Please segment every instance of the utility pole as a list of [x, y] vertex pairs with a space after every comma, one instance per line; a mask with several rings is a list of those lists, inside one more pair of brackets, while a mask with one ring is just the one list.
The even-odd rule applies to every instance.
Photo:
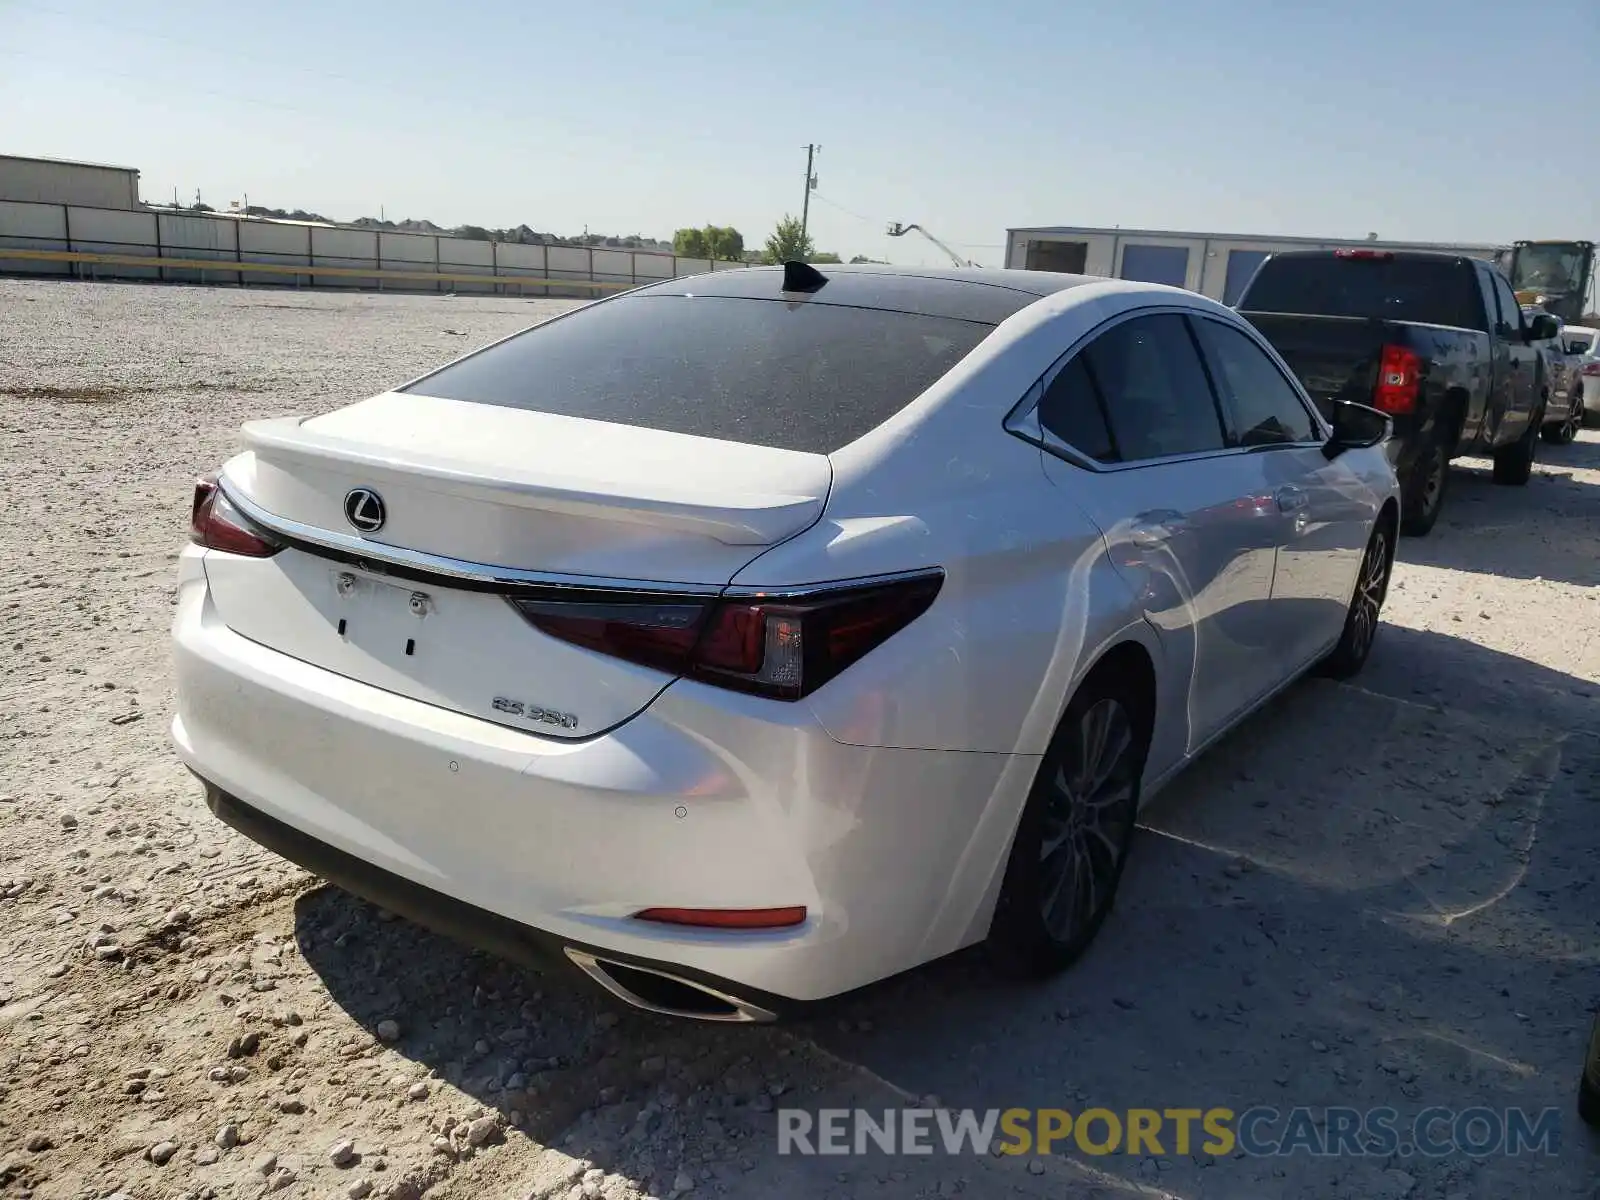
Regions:
[[820, 145], [807, 144], [807, 156], [806, 179], [802, 210], [802, 244], [805, 240], [808, 224], [810, 192], [816, 187], [817, 180], [813, 170], [814, 157], [821, 149]]

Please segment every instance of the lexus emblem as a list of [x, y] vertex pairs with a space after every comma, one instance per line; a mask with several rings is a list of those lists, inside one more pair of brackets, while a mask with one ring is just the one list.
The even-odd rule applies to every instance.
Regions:
[[349, 491], [344, 498], [344, 513], [351, 526], [365, 534], [375, 533], [385, 525], [386, 512], [383, 500], [374, 490], [366, 487], [358, 487]]

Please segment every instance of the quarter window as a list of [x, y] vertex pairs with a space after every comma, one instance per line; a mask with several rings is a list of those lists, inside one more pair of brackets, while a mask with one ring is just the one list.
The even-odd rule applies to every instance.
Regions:
[[1217, 384], [1231, 412], [1241, 446], [1302, 443], [1321, 441], [1308, 411], [1280, 370], [1248, 336], [1236, 329], [1215, 320], [1200, 320], [1195, 323], [1207, 352]]
[[1037, 408], [1041, 426], [1068, 445], [1099, 461], [1114, 461], [1117, 457], [1100, 398], [1086, 367], [1083, 354], [1079, 354], [1069, 361], [1056, 375], [1046, 388]]
[[1104, 403], [1112, 437], [1123, 462], [1220, 450], [1227, 444], [1217, 406], [1197, 349], [1183, 317], [1175, 314], [1154, 314], [1125, 321], [1095, 339], [1081, 354]]

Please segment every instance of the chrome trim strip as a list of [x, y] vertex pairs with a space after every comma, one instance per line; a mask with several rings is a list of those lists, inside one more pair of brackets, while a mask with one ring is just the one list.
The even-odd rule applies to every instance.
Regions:
[[690, 584], [565, 574], [485, 564], [401, 548], [296, 522], [270, 513], [221, 482], [221, 489], [252, 523], [289, 541], [326, 549], [360, 560], [489, 587], [538, 586], [590, 591], [610, 590], [710, 597], [721, 591], [720, 584]]
[[823, 593], [889, 584], [915, 578], [943, 576], [943, 568], [933, 567], [818, 582], [783, 584], [774, 586], [698, 584], [568, 574], [496, 566], [392, 546], [296, 522], [268, 512], [223, 483], [220, 489], [251, 523], [290, 542], [330, 550], [358, 560], [397, 567], [490, 588], [529, 586], [569, 589], [577, 592], [622, 591], [634, 594], [680, 596], [709, 600], [721, 596], [737, 598], [764, 597], [775, 599], [810, 597]]
[[[620, 962], [613, 964], [586, 952], [567, 947], [563, 951], [571, 961], [610, 993], [631, 1006], [649, 1012], [678, 1018], [727, 1023], [768, 1023], [776, 1020], [776, 1014], [759, 1006], [698, 983], [658, 969]], [[652, 975], [692, 989], [731, 1007], [733, 1012], [726, 1014], [710, 1014], [672, 1008], [645, 1001], [609, 975], [605, 967], [613, 965]]]
[[945, 573], [942, 567], [926, 567], [866, 576], [820, 582], [763, 586], [745, 584], [727, 586], [721, 594], [724, 599], [758, 598], [775, 600], [812, 598], [836, 592], [864, 589], [917, 579], [943, 578]]

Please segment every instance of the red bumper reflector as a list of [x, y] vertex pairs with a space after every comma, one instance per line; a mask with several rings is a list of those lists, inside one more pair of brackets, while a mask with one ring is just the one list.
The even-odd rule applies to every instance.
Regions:
[[786, 907], [759, 909], [706, 909], [659, 907], [645, 909], [635, 914], [635, 919], [675, 925], [708, 928], [737, 929], [763, 929], [792, 927], [804, 922], [807, 910], [803, 905]]

